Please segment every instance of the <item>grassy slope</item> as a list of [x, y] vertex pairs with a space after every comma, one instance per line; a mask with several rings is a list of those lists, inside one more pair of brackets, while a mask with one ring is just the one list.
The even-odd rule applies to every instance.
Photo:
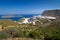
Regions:
[[[20, 36], [18, 37], [23, 37], [21, 38], [25, 37], [28, 38], [32, 38], [36, 39], [35, 38], [40, 39], [44, 40], [43, 39], [47, 40], [51, 39], [52, 40], [60, 40], [60, 36], [59, 38], [60, 34], [60, 22], [56, 22], [58, 21], [54, 22], [56, 21], [52, 22], [50, 25], [43, 27], [42, 28], [39, 24], [38, 27], [36, 24], [35, 26], [30, 24], [31, 25], [27, 24], [19, 25], [19, 26], [19, 27], [13, 27], [13, 29], [16, 30], [14, 28], [16, 28], [16, 29], [20, 31], [18, 32], [14, 31], [18, 34], [17, 35], [17, 38], [19, 34]], [[9, 30], [6, 30], [9, 28], [2, 30], [2, 32], [0, 32], [0, 39], [1, 37], [4, 38], [1, 36], [7, 37], [8, 36], [10, 35], [5, 35], [7, 36], [3, 35], [1, 35], [3, 31], [4, 34], [6, 34], [4, 33], [11, 34], [6, 32], [9, 32]], [[18, 26], [17, 24], [16, 24], [12, 21], [8, 21], [10, 22], [6, 21], [0, 21], [3, 22], [7, 22], [7, 25], [9, 23], [10, 26], [10, 23]]]

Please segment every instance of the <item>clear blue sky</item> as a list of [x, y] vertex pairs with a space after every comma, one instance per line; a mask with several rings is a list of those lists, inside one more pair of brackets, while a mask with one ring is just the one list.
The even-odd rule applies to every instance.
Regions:
[[60, 9], [60, 0], [0, 0], [0, 14], [39, 14], [43, 12], [44, 10], [55, 9]]

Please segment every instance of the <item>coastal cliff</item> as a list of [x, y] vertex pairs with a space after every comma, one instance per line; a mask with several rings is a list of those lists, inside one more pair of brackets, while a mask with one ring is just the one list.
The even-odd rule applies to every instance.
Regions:
[[46, 10], [40, 15], [45, 16], [51, 16], [55, 17], [60, 16], [60, 10]]

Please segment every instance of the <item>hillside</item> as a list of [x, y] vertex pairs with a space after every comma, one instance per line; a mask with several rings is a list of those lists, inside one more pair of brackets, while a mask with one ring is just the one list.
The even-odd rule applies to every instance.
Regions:
[[60, 10], [46, 10], [40, 15], [45, 16], [54, 16], [55, 17], [60, 16]]
[[[59, 14], [60, 11], [57, 11], [57, 14], [55, 11], [57, 10], [49, 10], [45, 12], [46, 11], [44, 11], [41, 17], [39, 14], [38, 16], [34, 16], [30, 18], [22, 18], [15, 22], [16, 21], [10, 20], [5, 20], [7, 19], [3, 20], [0, 20], [0, 40], [60, 40], [60, 12]], [[58, 15], [58, 19], [52, 19], [56, 17], [57, 17]], [[52, 16], [53, 16], [53, 17], [52, 18]], [[28, 19], [28, 20], [27, 21], [27, 19]], [[25, 20], [25, 21], [24, 22], [24, 20]], [[35, 22], [35, 23], [34, 24], [34, 22]], [[20, 24], [21, 23], [23, 24]]]

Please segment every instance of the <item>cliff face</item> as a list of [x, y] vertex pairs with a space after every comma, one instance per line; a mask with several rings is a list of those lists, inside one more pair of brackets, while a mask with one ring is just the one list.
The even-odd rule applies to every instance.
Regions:
[[54, 16], [55, 17], [60, 16], [60, 10], [46, 10], [40, 15], [45, 16]]

